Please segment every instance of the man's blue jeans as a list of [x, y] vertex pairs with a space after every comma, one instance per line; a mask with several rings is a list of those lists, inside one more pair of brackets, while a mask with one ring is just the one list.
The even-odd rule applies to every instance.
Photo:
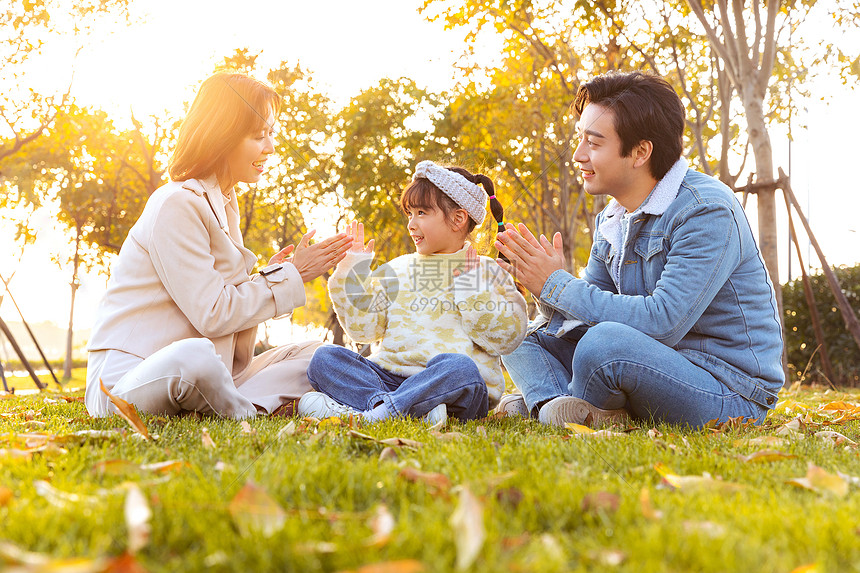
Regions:
[[537, 405], [558, 396], [569, 395], [583, 399], [602, 409], [626, 409], [633, 417], [659, 422], [678, 423], [698, 427], [712, 420], [724, 421], [731, 417], [743, 416], [763, 422], [767, 409], [731, 390], [708, 372], [688, 360], [679, 352], [628, 326], [618, 323], [606, 322], [590, 327], [578, 342], [554, 337], [539, 330], [527, 336], [519, 348], [502, 360], [516, 386], [522, 392], [529, 411], [534, 412]]
[[404, 377], [387, 371], [371, 361], [343, 347], [334, 345], [325, 345], [317, 348], [306, 372], [311, 385], [316, 390], [324, 393], [341, 403], [361, 411], [370, 410], [380, 403], [385, 403], [392, 415], [421, 417], [441, 403], [446, 403], [448, 415], [463, 420], [470, 420], [484, 417], [488, 410], [488, 395], [486, 385], [474, 361], [466, 355], [451, 353], [439, 354], [431, 359], [424, 370], [412, 376]]

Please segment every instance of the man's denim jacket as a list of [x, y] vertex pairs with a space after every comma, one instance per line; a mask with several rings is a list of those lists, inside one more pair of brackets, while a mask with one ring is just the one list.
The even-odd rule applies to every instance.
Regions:
[[540, 312], [529, 332], [539, 329], [559, 337], [579, 323], [619, 322], [634, 328], [675, 349], [741, 395], [765, 407], [774, 408], [777, 393], [784, 383], [781, 328], [774, 291], [746, 216], [730, 189], [714, 178], [686, 168], [686, 162], [680, 160], [652, 191], [641, 207], [631, 214], [626, 232], [620, 223], [625, 210], [614, 200], [597, 216], [597, 229], [587, 265], [581, 280], [562, 270], [555, 271], [545, 283], [538, 300]]

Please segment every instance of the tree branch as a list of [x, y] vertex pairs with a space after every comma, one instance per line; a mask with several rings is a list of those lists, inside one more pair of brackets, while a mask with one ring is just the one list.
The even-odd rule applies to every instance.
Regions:
[[776, 19], [779, 8], [779, 2], [776, 0], [769, 0], [768, 4], [767, 25], [765, 33], [765, 43], [761, 63], [756, 80], [758, 91], [763, 95], [766, 91], [774, 67], [776, 54]]
[[[688, 4], [705, 30], [707, 36], [714, 49], [726, 64], [726, 72], [729, 76], [733, 84], [737, 85], [737, 81], [739, 76], [737, 65], [733, 52], [732, 46], [723, 43], [717, 35], [715, 30], [707, 20], [701, 0], [687, 0]], [[724, 34], [729, 33], [726, 30]]]

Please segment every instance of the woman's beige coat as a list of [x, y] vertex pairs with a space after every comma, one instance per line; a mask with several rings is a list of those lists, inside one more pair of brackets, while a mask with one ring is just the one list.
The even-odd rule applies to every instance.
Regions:
[[[234, 192], [226, 200], [214, 178], [167, 183], [152, 194], [140, 218], [131, 229], [113, 269], [106, 293], [100, 304], [89, 347], [90, 351], [116, 349], [144, 359], [176, 340], [207, 337], [213, 344], [238, 387], [272, 364], [311, 352], [319, 343], [288, 344], [268, 351], [252, 361], [257, 325], [266, 320], [284, 315], [306, 302], [303, 280], [292, 264], [284, 263], [281, 269], [265, 277], [251, 272], [258, 259], [244, 246], [239, 227], [238, 203]], [[305, 375], [307, 360], [296, 360], [294, 375], [285, 375], [283, 364], [269, 381], [255, 376], [251, 401], [270, 412], [287, 399], [299, 396], [310, 388]]]

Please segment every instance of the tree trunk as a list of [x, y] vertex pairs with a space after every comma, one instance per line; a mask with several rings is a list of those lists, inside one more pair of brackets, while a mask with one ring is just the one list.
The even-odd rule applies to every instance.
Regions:
[[[751, 86], [742, 91], [745, 95], [743, 102], [749, 136], [755, 159], [755, 183], [766, 183], [774, 181], [773, 151], [766, 124], [761, 100]], [[778, 248], [776, 218], [775, 188], [760, 189], [757, 193], [757, 201], [759, 236], [759, 246], [776, 294], [780, 318], [782, 316], [782, 296], [778, 265]]]
[[70, 310], [66, 343], [66, 351], [63, 376], [64, 380], [69, 380], [71, 377], [73, 344], [73, 320], [76, 292], [80, 285], [77, 279], [79, 265], [80, 259], [79, 255], [80, 237], [80, 232], [78, 232], [76, 237], [75, 246], [75, 251], [73, 263], [73, 272], [71, 284]]

